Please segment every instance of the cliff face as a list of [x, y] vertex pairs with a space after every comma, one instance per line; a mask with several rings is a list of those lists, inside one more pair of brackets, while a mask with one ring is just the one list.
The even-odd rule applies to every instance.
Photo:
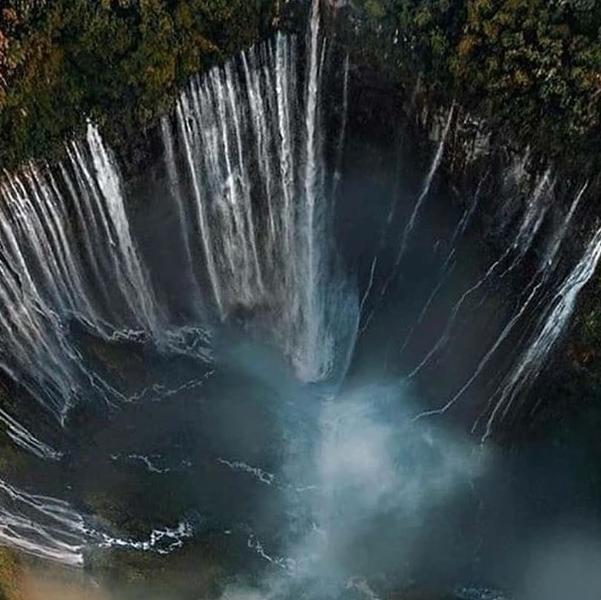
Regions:
[[[478, 214], [482, 239], [493, 253], [507, 247], [514, 241], [501, 231], [494, 218], [504, 209], [498, 203], [507, 201], [499, 192], [501, 174], [523, 160], [528, 163], [522, 195], [527, 199], [530, 184], [548, 170], [555, 184], [550, 221], [563, 220], [580, 188], [587, 186], [571, 232], [563, 246], [565, 257], [573, 257], [590, 238], [599, 214], [597, 202], [601, 189], [598, 173], [599, 139], [601, 46], [599, 35], [601, 8], [592, 2], [491, 2], [484, 0], [418, 3], [389, 0], [358, 0], [332, 12], [330, 24], [339, 47], [350, 53], [357, 98], [366, 105], [356, 111], [360, 121], [378, 123], [384, 137], [402, 120], [412, 133], [410, 143], [428, 160], [450, 106], [455, 105], [455, 116], [440, 175], [442, 185], [456, 191], [456, 203], [465, 202], [485, 174], [491, 171]], [[573, 324], [532, 395], [545, 398], [534, 422], [521, 424], [535, 434], [556, 429], [548, 424], [566, 417], [565, 428], [569, 430], [577, 413], [598, 421], [598, 398], [601, 380], [599, 293], [599, 279], [595, 276], [581, 297]], [[515, 208], [508, 203], [505, 212], [509, 218]]]
[[[553, 210], [559, 220], [567, 212], [575, 189], [588, 181], [586, 205], [578, 235], [569, 241], [569, 253], [587, 238], [591, 219], [596, 217], [595, 199], [600, 186], [596, 175], [601, 107], [601, 50], [598, 33], [601, 22], [601, 9], [589, 1], [526, 1], [495, 3], [484, 0], [409, 2], [404, 0], [323, 0], [330, 52], [350, 55], [353, 82], [351, 128], [377, 129], [381, 142], [400, 120], [411, 134], [410, 142], [426, 161], [450, 106], [454, 103], [455, 116], [442, 171], [446, 186], [457, 191], [455, 202], [470, 196], [488, 168], [500, 173], [529, 151], [531, 179], [550, 167], [560, 188]], [[192, 73], [201, 71], [272, 33], [275, 28], [303, 32], [309, 3], [298, 0], [256, 0], [175, 2], [116, 0], [47, 3], [12, 1], [0, 13], [0, 165], [6, 168], [33, 157], [51, 158], [61, 151], [63, 140], [80, 131], [88, 117], [100, 123], [111, 145], [120, 151], [128, 174], [139, 174], [158, 157], [157, 118], [171, 105], [178, 90]], [[601, 368], [596, 348], [601, 337], [597, 287], [588, 292], [560, 363], [562, 378], [580, 393], [595, 394]], [[492, 184], [479, 213], [482, 237], [497, 250], [511, 242], [492, 223], [499, 199]]]
[[[353, 159], [358, 184], [363, 183], [362, 174], [371, 178], [368, 194], [341, 195], [340, 212], [348, 218], [337, 224], [342, 229], [351, 224], [345, 232], [361, 231], [359, 236], [347, 235], [346, 245], [354, 253], [348, 258], [349, 264], [357, 265], [362, 297], [369, 310], [369, 291], [375, 275], [377, 303], [381, 301], [392, 275], [384, 272], [386, 266], [398, 266], [401, 257], [398, 253], [398, 247], [414, 206], [418, 206], [421, 199], [428, 196], [426, 204], [442, 206], [443, 211], [451, 204], [455, 205], [453, 213], [444, 223], [451, 225], [439, 235], [442, 226], [436, 230], [435, 219], [421, 218], [421, 229], [412, 241], [418, 241], [417, 250], [404, 261], [416, 270], [428, 271], [428, 266], [437, 277], [440, 271], [427, 263], [427, 253], [419, 254], [425, 248], [446, 267], [453, 250], [453, 228], [457, 227], [457, 216], [467, 213], [474, 197], [481, 197], [473, 218], [476, 230], [464, 255], [468, 264], [465, 275], [457, 282], [458, 296], [449, 296], [450, 309], [440, 316], [440, 331], [444, 332], [447, 323], [453, 319], [454, 306], [479, 280], [497, 288], [482, 290], [484, 298], [477, 298], [483, 304], [495, 292], [502, 298], [492, 309], [507, 310], [510, 320], [515, 313], [510, 312], [529, 292], [544, 268], [544, 247], [533, 242], [538, 232], [526, 222], [533, 232], [523, 253], [512, 255], [504, 253], [519, 246], [520, 219], [529, 214], [528, 207], [542, 180], [549, 189], [549, 204], [538, 212], [533, 212], [533, 220], [545, 221], [552, 233], [565, 222], [575, 198], [581, 189], [585, 194], [575, 227], [570, 228], [570, 237], [561, 248], [563, 264], [552, 275], [566, 276], [590, 238], [591, 228], [597, 216], [595, 201], [599, 184], [575, 167], [578, 163], [577, 154], [572, 155], [569, 160], [553, 160], [553, 147], [545, 154], [542, 140], [533, 135], [517, 131], [518, 115], [511, 114], [499, 119], [485, 110], [485, 105], [470, 102], [470, 93], [462, 93], [451, 70], [445, 71], [445, 57], [453, 55], [453, 45], [446, 45], [436, 61], [432, 56], [428, 67], [420, 53], [432, 51], [434, 42], [443, 43], [436, 35], [423, 50], [416, 46], [421, 39], [418, 35], [413, 39], [408, 28], [402, 34], [398, 19], [410, 17], [418, 21], [407, 21], [404, 26], [428, 29], [432, 24], [431, 13], [415, 13], [408, 2], [387, 3], [376, 0], [355, 5], [337, 0], [323, 1], [328, 10], [326, 19], [329, 30], [327, 52], [323, 52], [323, 62], [328, 65], [328, 83], [337, 92], [322, 97], [328, 119], [326, 125], [333, 147], [327, 149], [331, 165], [339, 168], [335, 161], [344, 154], [344, 134], [348, 136], [348, 148], [344, 157]], [[223, 3], [214, 3], [211, 16], [217, 18], [210, 36], [205, 22], [196, 22], [197, 13], [187, 13], [183, 3], [107, 3], [95, 5], [91, 12], [85, 12], [85, 27], [78, 21], [79, 17], [65, 9], [64, 13], [53, 13], [58, 22], [47, 23], [44, 10], [39, 13], [40, 25], [48, 35], [38, 58], [28, 35], [27, 52], [32, 52], [8, 74], [11, 84], [0, 121], [15, 144], [8, 146], [7, 153], [12, 153], [10, 160], [18, 160], [31, 155], [51, 156], [54, 147], [60, 147], [64, 135], [76, 132], [88, 116], [98, 119], [120, 153], [130, 187], [139, 186], [143, 192], [129, 196], [145, 202], [151, 195], [156, 204], [168, 201], [168, 187], [153, 188], [153, 182], [166, 181], [164, 165], [162, 174], [149, 168], [153, 162], [164, 159], [166, 145], [162, 146], [156, 122], [158, 116], [170, 103], [180, 83], [190, 71], [204, 69], [216, 61], [259, 38], [273, 26], [300, 31], [305, 20], [307, 3], [300, 2], [245, 4], [249, 11], [240, 15], [227, 11]], [[553, 373], [545, 370], [534, 391], [532, 406], [520, 411], [507, 435], [510, 443], [532, 440], [539, 436], [558, 443], [586, 449], [587, 459], [601, 454], [599, 443], [595, 438], [596, 424], [600, 422], [597, 396], [601, 369], [596, 353], [596, 346], [600, 336], [597, 316], [599, 303], [598, 292], [594, 289], [589, 293], [565, 350], [556, 355]], [[81, 487], [86, 493], [86, 501], [101, 514], [105, 513], [134, 526], [135, 509], [128, 498], [123, 502], [124, 508], [108, 494], [105, 498], [104, 489], [110, 489], [84, 461], [86, 477]], [[140, 371], [140, 381], [146, 382], [147, 361], [127, 348], [122, 349], [133, 359], [115, 367], [119, 354], [113, 354], [98, 343], [90, 352], [98, 354], [111, 370], [124, 372], [135, 364]], [[389, 262], [377, 273], [372, 251], [387, 233], [396, 243], [383, 258]], [[519, 261], [518, 278], [515, 272], [502, 281], [486, 279], [489, 266], [500, 257], [510, 257], [503, 265], [504, 275], [511, 272]], [[400, 369], [402, 336], [395, 337], [392, 321], [398, 319], [391, 319], [386, 324], [385, 338], [398, 345], [390, 361], [394, 368]], [[115, 68], [106, 70], [101, 62], [102, 52], [101, 41], [108, 31], [115, 36], [117, 50], [109, 49], [107, 55]], [[479, 353], [461, 385], [468, 379], [489, 347], [488, 341], [478, 330], [474, 345]], [[388, 219], [388, 230], [381, 234], [380, 221], [386, 221], [390, 197], [400, 205], [405, 191], [407, 201], [395, 217]], [[358, 202], [367, 198], [375, 215], [373, 231], [358, 209]], [[452, 13], [450, 4], [432, 2], [430, 6], [439, 8], [442, 15], [451, 14], [459, 21], [467, 16], [462, 12]], [[50, 57], [52, 61], [46, 77], [34, 70], [28, 80], [28, 65], [39, 65]], [[58, 589], [61, 600], [67, 597], [61, 586], [47, 586], [45, 582], [41, 588], [45, 599], [52, 597], [49, 591]], [[393, 286], [390, 304], [402, 309], [403, 294]], [[420, 280], [409, 278], [406, 285], [424, 292], [424, 301], [428, 301], [429, 288], [419, 289]], [[81, 440], [94, 439], [89, 433], [97, 428], [88, 423], [78, 434]], [[395, 181], [397, 166], [403, 173], [403, 184], [406, 179], [410, 183], [405, 190]], [[586, 477], [591, 476], [601, 481], [596, 464], [587, 465]], [[346, 70], [339, 66], [350, 64], [350, 88], [345, 95]], [[217, 178], [219, 191], [236, 178], [234, 173], [223, 182]], [[9, 581], [15, 570], [10, 562], [8, 575], [0, 573], [0, 580]], [[180, 508], [174, 509], [173, 493], [169, 491], [169, 505], [177, 519]], [[110, 247], [108, 236], [99, 238], [99, 249]], [[555, 124], [541, 122], [541, 131], [549, 133]], [[523, 330], [513, 332], [517, 338], [530, 332], [526, 323]], [[149, 247], [156, 242], [151, 229], [146, 241]], [[473, 394], [482, 405], [489, 399], [483, 394]], [[453, 375], [440, 370], [432, 380]], [[426, 192], [423, 183], [431, 169], [432, 175]], [[525, 140], [532, 137], [533, 149], [528, 153]], [[518, 183], [506, 191], [506, 179], [514, 180]], [[101, 496], [95, 497], [94, 485], [104, 488]], [[235, 316], [244, 322], [245, 315], [243, 306]], [[269, 161], [262, 156], [253, 162], [259, 166]], [[198, 151], [199, 164], [205, 156], [213, 156], [206, 152]], [[211, 3], [196, 6], [196, 11], [207, 10]], [[133, 279], [135, 288], [146, 281], [142, 278]], [[159, 226], [169, 228], [169, 222], [161, 217]], [[175, 260], [167, 259], [163, 262], [172, 270]], [[421, 306], [416, 303], [414, 316], [419, 319]], [[380, 350], [373, 344], [367, 351], [375, 354]], [[133, 429], [123, 427], [129, 441]], [[93, 486], [87, 480], [88, 470], [94, 477]], [[495, 362], [488, 368], [495, 369], [506, 365]], [[440, 164], [433, 168], [438, 152], [440, 148]], [[354, 185], [341, 180], [345, 191]], [[412, 334], [399, 329], [409, 342]], [[465, 310], [465, 323], [474, 315]], [[173, 480], [182, 481], [183, 477], [177, 471]], [[467, 3], [471, 6], [485, 7], [485, 3]], [[160, 473], [150, 462], [150, 473]], [[268, 105], [263, 112], [268, 115], [273, 112]], [[478, 310], [475, 302], [465, 308]], [[207, 410], [214, 411], [213, 403], [207, 403]], [[69, 220], [68, 226], [77, 220], [72, 214]], [[204, 481], [203, 476], [195, 476], [193, 481]], [[456, 24], [449, 29], [458, 36]], [[23, 109], [22, 120], [14, 115]], [[83, 426], [87, 417], [82, 413], [80, 419]], [[68, 41], [71, 35], [76, 35], [74, 44]], [[202, 435], [192, 435], [193, 439], [205, 439]], [[165, 518], [164, 508], [160, 507], [161, 519]], [[184, 420], [188, 423], [190, 417], [185, 410]], [[432, 407], [441, 406], [438, 397]], [[188, 229], [184, 227], [183, 238], [187, 238]], [[478, 323], [469, 322], [472, 328], [477, 329]], [[538, 325], [538, 317], [532, 310], [533, 318]], [[138, 230], [142, 230], [146, 221], [142, 220]], [[180, 506], [186, 507], [190, 504], [186, 499]], [[65, 112], [61, 105], [64, 92]], [[471, 259], [478, 263], [472, 270]], [[411, 377], [407, 368], [402, 375]], [[185, 130], [185, 123], [179, 125], [179, 130]], [[416, 240], [423, 232], [425, 240]], [[403, 49], [396, 50], [403, 39]], [[339, 182], [334, 177], [333, 190]], [[397, 287], [401, 288], [406, 282], [400, 281]], [[307, 69], [306, 65], [299, 64], [299, 69]], [[44, 264], [45, 253], [38, 264]], [[171, 225], [179, 227], [174, 218]], [[433, 342], [437, 346], [436, 337], [432, 334]], [[389, 13], [394, 7], [399, 13]], [[176, 43], [175, 50], [167, 46]], [[555, 293], [557, 287], [551, 287], [551, 293]], [[348, 121], [348, 128], [340, 126]], [[146, 458], [134, 455], [136, 460]], [[455, 370], [452, 363], [448, 371]], [[195, 558], [195, 571], [199, 571]], [[299, 163], [305, 158], [301, 153]], [[137, 371], [131, 374], [137, 379]], [[426, 597], [438, 597], [434, 593]], [[473, 420], [475, 415], [466, 415]], [[497, 220], [500, 214], [503, 222]]]

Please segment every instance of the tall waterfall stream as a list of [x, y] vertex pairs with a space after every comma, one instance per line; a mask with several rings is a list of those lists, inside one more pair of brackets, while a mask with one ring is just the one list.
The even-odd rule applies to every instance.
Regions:
[[[570, 244], [589, 186], [579, 181], [563, 203], [551, 169], [532, 180], [520, 156], [502, 172], [484, 174], [457, 209], [438, 181], [459, 117], [456, 105], [441, 111], [425, 169], [400, 134], [382, 172], [368, 172], [367, 146], [351, 126], [353, 70], [348, 57], [335, 57], [322, 25], [318, 2], [314, 2], [306, 39], [282, 34], [191, 80], [158, 128], [161, 156], [143, 181], [126, 181], [118, 157], [91, 122], [84, 138], [68, 142], [60, 164], [33, 163], [0, 178], [0, 363], [8, 401], [0, 416], [15, 461], [0, 473], [0, 543], [37, 557], [92, 571], [103, 556], [149, 556], [155, 561], [180, 561], [179, 590], [116, 597], [199, 598], [194, 578], [213, 568], [221, 577], [205, 596], [224, 600], [404, 598], [398, 590], [443, 589], [465, 600], [519, 598], [534, 600], [559, 593], [547, 566], [533, 572], [536, 585], [520, 580], [510, 553], [519, 543], [544, 545], [555, 518], [569, 506], [570, 488], [560, 494], [556, 508], [547, 496], [572, 467], [540, 466], [536, 453], [517, 470], [496, 448], [494, 438], [545, 401], [530, 393], [567, 332], [579, 297], [601, 260], [601, 228], [591, 227], [582, 246]], [[499, 251], [483, 250], [478, 214], [491, 179], [501, 197], [495, 222], [506, 243]], [[581, 546], [577, 535], [566, 544], [539, 549], [569, 561]], [[572, 587], [595, 575], [582, 561], [568, 582]], [[531, 482], [538, 487], [517, 498], [516, 489]], [[532, 482], [534, 463], [545, 475]]]

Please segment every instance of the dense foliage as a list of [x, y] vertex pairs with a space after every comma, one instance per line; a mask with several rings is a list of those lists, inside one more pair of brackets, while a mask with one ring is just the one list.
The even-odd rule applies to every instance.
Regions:
[[[98, 120], [112, 119], [114, 128], [137, 129], [152, 121], [188, 76], [223, 56], [227, 56], [266, 33], [277, 11], [289, 3], [275, 0], [5, 0], [0, 15], [0, 165], [7, 166], [31, 156], [45, 155], [89, 116]], [[355, 41], [369, 64], [384, 63], [396, 76], [409, 78], [419, 72], [432, 92], [456, 98], [459, 102], [525, 142], [539, 147], [547, 156], [571, 160], [597, 154], [601, 140], [601, 4], [595, 0], [352, 0], [321, 0], [326, 4], [341, 8], [362, 25]]]
[[0, 13], [0, 166], [10, 166], [26, 157], [47, 156], [57, 147], [57, 142], [74, 132], [90, 117], [125, 131], [145, 126], [170, 101], [175, 91], [191, 74], [255, 41], [269, 25], [271, 1], [262, 0], [6, 0]]
[[575, 159], [598, 153], [600, 147], [601, 85], [601, 4], [595, 0], [357, 0], [373, 32], [381, 54], [385, 39], [395, 60], [388, 60], [399, 72], [418, 71], [436, 92], [454, 96], [464, 105], [498, 125], [510, 129], [513, 136], [541, 148], [548, 157]]

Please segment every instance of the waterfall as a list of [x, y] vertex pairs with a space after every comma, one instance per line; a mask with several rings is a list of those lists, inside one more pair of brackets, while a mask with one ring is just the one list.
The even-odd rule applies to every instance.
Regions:
[[[416, 225], [425, 200], [428, 198], [433, 180], [441, 164], [448, 135], [450, 130], [455, 109], [453, 104], [449, 110], [445, 124], [442, 130], [439, 142], [431, 164], [426, 176], [420, 193], [416, 201], [413, 209], [402, 235], [399, 250], [396, 257], [394, 265], [383, 284], [380, 291], [380, 299], [385, 296], [397, 273], [398, 269], [405, 254], [412, 233]], [[392, 210], [387, 219], [386, 230], [387, 230], [392, 220], [393, 212]], [[374, 269], [377, 261], [377, 255], [371, 268]], [[372, 319], [374, 308], [367, 321]]]
[[[95, 204], [101, 212], [100, 238], [107, 242], [115, 250], [110, 252], [110, 259], [119, 289], [130, 313], [140, 327], [162, 344], [165, 328], [164, 317], [156, 300], [145, 269], [132, 237], [125, 208], [121, 177], [109, 152], [104, 145], [97, 130], [89, 125], [87, 139], [90, 150], [97, 183], [97, 200]], [[83, 211], [90, 208], [82, 204]]]
[[397, 268], [406, 250], [409, 238], [415, 226], [424, 201], [428, 197], [433, 179], [439, 169], [443, 156], [446, 142], [451, 126], [455, 108], [454, 105], [450, 108], [440, 139], [439, 143], [430, 168], [428, 172], [421, 192], [416, 202], [412, 213], [403, 233], [400, 250], [396, 262]]
[[0, 542], [16, 548], [25, 553], [41, 558], [75, 566], [83, 566], [83, 550], [86, 543], [85, 521], [67, 502], [46, 496], [29, 494], [0, 480]]
[[40, 458], [50, 460], [58, 460], [62, 457], [60, 453], [50, 446], [37, 438], [20, 423], [2, 409], [0, 409], [0, 422], [4, 423], [6, 433], [13, 442], [28, 452]]
[[581, 189], [576, 196], [563, 222], [552, 237], [548, 250], [544, 253], [542, 262], [534, 278], [532, 284], [527, 290], [527, 295], [524, 301], [519, 304], [518, 309], [503, 328], [493, 344], [479, 362], [474, 372], [460, 388], [443, 407], [422, 414], [421, 416], [446, 413], [460, 399], [478, 378], [517, 325], [527, 313], [540, 292], [549, 281], [553, 273], [555, 265], [555, 259], [567, 233], [574, 214], [586, 189], [586, 184]]
[[424, 305], [421, 310], [417, 319], [408, 332], [398, 354], [402, 354], [410, 342], [416, 330], [423, 322], [432, 304], [445, 284], [448, 278], [451, 274], [455, 265], [453, 259], [456, 253], [456, 245], [465, 233], [478, 206], [480, 198], [481, 180], [474, 194], [472, 202], [467, 206], [456, 227], [451, 238], [446, 258], [442, 266], [438, 280]]
[[[73, 321], [107, 342], [120, 339], [153, 343], [160, 351], [192, 353], [205, 360], [210, 358], [202, 322], [207, 323], [212, 309], [221, 321], [241, 317], [282, 349], [303, 381], [317, 381], [343, 373], [350, 359], [358, 315], [356, 293], [332, 244], [334, 187], [327, 185], [321, 102], [325, 43], [321, 33], [319, 3], [314, 1], [306, 46], [307, 62], [303, 73], [299, 68], [299, 40], [281, 35], [192, 80], [179, 99], [173, 120], [165, 116], [160, 124], [170, 198], [177, 216], [186, 278], [191, 283], [194, 322], [175, 326], [167, 308], [158, 300], [150, 274], [132, 229], [123, 178], [116, 160], [95, 126], [88, 125], [85, 139], [66, 144], [66, 158], [56, 166], [32, 163], [0, 180], [0, 366], [64, 424], [71, 407], [84, 395], [98, 395], [110, 405], [123, 401], [123, 395], [86, 364], [70, 334]], [[27, 429], [10, 420], [9, 436], [35, 453], [48, 453]], [[347, 119], [349, 66], [347, 61], [342, 93], [343, 121]], [[336, 150], [341, 157], [344, 140], [344, 122]], [[202, 343], [189, 344], [191, 333]]]
[[506, 418], [516, 398], [532, 385], [543, 369], [547, 357], [566, 331], [574, 311], [579, 294], [593, 276], [601, 258], [601, 228], [596, 231], [581, 258], [554, 294], [542, 316], [538, 321], [536, 330], [513, 369], [505, 378], [499, 388], [498, 397], [486, 425], [485, 440], [490, 436], [499, 417]]
[[188, 282], [191, 284], [194, 296], [192, 305], [195, 309], [195, 315], [199, 317], [203, 314], [200, 306], [202, 303], [202, 295], [195, 274], [193, 253], [190, 233], [188, 229], [188, 214], [178, 178], [174, 152], [174, 141], [170, 123], [168, 117], [164, 116], [161, 119], [161, 133], [169, 184], [171, 194], [176, 206], [179, 226], [186, 264], [185, 265]]
[[548, 182], [548, 171], [540, 180], [528, 201], [520, 221], [520, 225], [515, 235], [513, 243], [506, 249], [498, 259], [494, 261], [481, 278], [463, 293], [454, 306], [443, 331], [431, 349], [413, 370], [409, 373], [408, 378], [415, 378], [447, 344], [460, 314], [466, 302], [488, 282], [495, 275], [512, 253], [515, 255], [510, 265], [498, 277], [502, 279], [517, 267], [530, 249], [546, 215], [549, 205], [548, 198], [543, 191]]
[[[86, 392], [86, 396], [99, 395], [110, 404], [124, 399], [115, 389], [87, 367], [70, 336], [70, 324], [74, 319], [97, 336], [108, 341], [119, 338], [152, 340], [160, 349], [186, 351], [184, 335], [170, 326], [168, 317], [156, 298], [146, 269], [132, 234], [126, 209], [122, 178], [112, 155], [103, 142], [96, 128], [89, 124], [85, 141], [71, 142], [66, 149], [67, 158], [54, 168], [44, 164], [32, 164], [0, 181], [0, 301], [3, 309], [0, 315], [0, 367], [22, 385], [64, 424], [70, 407]], [[37, 446], [20, 430], [12, 428], [14, 439], [32, 450]], [[198, 354], [207, 356], [202, 348]]]
[[298, 86], [298, 39], [278, 34], [273, 42], [254, 47], [226, 65], [212, 69], [207, 75], [193, 80], [178, 100], [176, 112], [177, 133], [174, 137], [182, 159], [171, 166], [178, 189], [188, 188], [200, 235], [195, 252], [202, 257], [212, 305], [220, 321], [241, 315], [247, 324], [262, 329], [284, 352], [303, 381], [318, 381], [343, 372], [354, 338], [358, 312], [356, 294], [351, 281], [347, 278], [332, 244], [333, 231], [332, 188], [327, 186], [321, 103], [323, 71], [323, 44], [320, 28], [319, 2], [313, 4], [307, 43], [307, 61], [304, 85]]
[[579, 191], [575, 197], [565, 218], [561, 226], [556, 235], [552, 238], [546, 251], [545, 250], [543, 261], [540, 268], [544, 273], [548, 274], [556, 264], [558, 253], [563, 243], [574, 216], [590, 183], [586, 182]]
[[[81, 492], [82, 471], [98, 463], [111, 470], [113, 462], [138, 464], [133, 486], [147, 473], [164, 476], [166, 493], [187, 495], [188, 482], [171, 487], [175, 477], [199, 480], [219, 466], [230, 477], [240, 474], [271, 490], [288, 494], [310, 489], [328, 500], [323, 515], [337, 517], [340, 488], [382, 479], [381, 498], [406, 495], [404, 479], [390, 487], [386, 470], [376, 474], [372, 464], [396, 467], [402, 446], [387, 421], [370, 418], [378, 386], [358, 401], [337, 393], [324, 402], [324, 387], [299, 386], [273, 368], [285, 383], [271, 379], [270, 353], [249, 345], [258, 356], [261, 401], [287, 398], [274, 417], [270, 407], [249, 419], [249, 441], [235, 435], [234, 453], [217, 452], [239, 398], [216, 411], [213, 404], [189, 423], [187, 409], [218, 397], [228, 377], [255, 401], [253, 378], [235, 334], [240, 332], [282, 352], [301, 383], [341, 383], [350, 366], [362, 314], [375, 287], [380, 293], [362, 327], [364, 331], [409, 254], [443, 160], [457, 111], [455, 105], [440, 115], [434, 148], [392, 249], [387, 246], [396, 218], [397, 188], [384, 214], [362, 297], [337, 248], [334, 224], [352, 108], [349, 101], [352, 71], [349, 56], [345, 57], [338, 90], [340, 112], [332, 139], [328, 139], [326, 42], [319, 0], [313, 0], [305, 39], [281, 34], [192, 79], [176, 98], [172, 112], [161, 117], [158, 132], [162, 153], [153, 175], [162, 181], [161, 211], [169, 226], [141, 232], [147, 223], [131, 192], [137, 182], [126, 182], [116, 154], [90, 122], [82, 138], [65, 143], [63, 161], [30, 163], [0, 179], [0, 370], [18, 386], [14, 402], [0, 408], [0, 423], [9, 439], [30, 455], [33, 480], [42, 461], [66, 461], [54, 467]], [[492, 382], [500, 384], [481, 417], [487, 439], [539, 376], [550, 353], [565, 334], [581, 290], [590, 281], [601, 258], [601, 227], [566, 276], [558, 260], [588, 185], [581, 186], [562, 219], [549, 220], [555, 185], [549, 168], [500, 220], [511, 241], [492, 258], [472, 264], [455, 280], [468, 228], [482, 201], [480, 183], [459, 217], [441, 237], [438, 221], [431, 227], [436, 249], [415, 267], [415, 322], [405, 323], [413, 299], [384, 315], [367, 355], [398, 322], [406, 334], [399, 352], [403, 353], [429, 324], [427, 319], [445, 305], [441, 294], [450, 285], [449, 312], [402, 379], [414, 379], [436, 362], [480, 298], [482, 304], [493, 284], [532, 264], [530, 282], [502, 309], [508, 314], [486, 341], [476, 341], [479, 352], [436, 407], [413, 418], [445, 414], [479, 381], [517, 333], [523, 336], [507, 372], [500, 370]], [[92, 518], [75, 502], [35, 493], [0, 480], [0, 543], [41, 558], [81, 567], [87, 548], [112, 548], [169, 553], [195, 534], [189, 521], [149, 531], [148, 539], [125, 539]], [[113, 409], [129, 401], [137, 406], [95, 440], [93, 452], [87, 448], [88, 421], [71, 444], [66, 434], [47, 444], [40, 430], [55, 422], [66, 429], [72, 408], [83, 401]], [[175, 424], [161, 422], [160, 448], [180, 434], [203, 443], [177, 446], [178, 462], [150, 447], [155, 441], [129, 436], [144, 403], [182, 400]], [[322, 486], [310, 479], [286, 484], [286, 452], [325, 469]], [[153, 244], [169, 247], [177, 289], [162, 289], [161, 282], [170, 279], [154, 261]], [[236, 526], [249, 535], [248, 547], [276, 566], [291, 566], [266, 552], [244, 517], [236, 516]], [[313, 432], [292, 441], [299, 429], [321, 424], [324, 447], [315, 456]], [[114, 364], [135, 345], [142, 375]], [[23, 391], [38, 402], [32, 409], [55, 419], [24, 419], [29, 407], [17, 405]], [[512, 166], [503, 183], [526, 177], [527, 157]], [[223, 501], [215, 479], [216, 491], [200, 497], [202, 510], [211, 513], [211, 503]], [[287, 515], [299, 533], [315, 500], [308, 500], [308, 512]], [[166, 411], [144, 413], [140, 431], [167, 415]], [[253, 436], [265, 436], [270, 442], [273, 428], [277, 445], [265, 452]], [[374, 495], [370, 489], [357, 514], [370, 516]], [[197, 390], [215, 372], [216, 388], [204, 396]], [[367, 596], [373, 594], [367, 583], [352, 579], [348, 585]], [[215, 450], [214, 461], [198, 460], [198, 469], [189, 457]], [[404, 394], [397, 386], [384, 404], [394, 406]], [[299, 397], [310, 397], [309, 410], [290, 406]], [[461, 368], [472, 356], [470, 347], [457, 363]], [[310, 531], [318, 533], [320, 518], [311, 518]], [[234, 338], [234, 349], [216, 353]], [[277, 526], [280, 541], [291, 532]], [[315, 405], [326, 410], [315, 422]], [[172, 307], [182, 300], [185, 316]], [[433, 281], [421, 285], [433, 267]], [[347, 426], [349, 443], [340, 444]], [[97, 494], [85, 494], [94, 506]], [[385, 274], [379, 261], [392, 267]], [[193, 360], [174, 361], [179, 354]]]
[[150, 531], [147, 539], [119, 538], [100, 528], [92, 520], [81, 514], [67, 501], [47, 496], [29, 493], [0, 480], [0, 543], [8, 545], [24, 553], [35, 557], [80, 568], [84, 563], [84, 550], [89, 547], [126, 549], [166, 555], [182, 546], [184, 540], [192, 536], [192, 527], [188, 522], [182, 521], [174, 527], [157, 528]]
[[529, 202], [523, 219], [517, 235], [513, 243], [512, 248], [515, 252], [515, 256], [512, 262], [500, 276], [501, 279], [513, 272], [525, 257], [542, 225], [549, 209], [554, 185], [550, 183], [550, 170], [548, 169], [538, 181]]
[[1, 186], [2, 202], [0, 224], [0, 246], [2, 250], [0, 293], [3, 311], [0, 321], [2, 336], [2, 365], [6, 373], [18, 377], [27, 388], [38, 387], [33, 393], [62, 421], [75, 389], [76, 354], [67, 342], [62, 315], [75, 312], [81, 306], [85, 316], [88, 312], [87, 295], [83, 294], [77, 299], [80, 280], [71, 273], [72, 261], [63, 261], [65, 248], [50, 225], [54, 223], [49, 218], [47, 230], [37, 212], [44, 206], [50, 210], [56, 209], [49, 200], [55, 199], [47, 182], [33, 167], [11, 178]]
[[349, 89], [350, 67], [350, 58], [347, 53], [344, 63], [343, 88], [342, 113], [341, 125], [336, 152], [336, 161], [332, 186], [332, 197], [335, 202], [336, 200], [339, 184], [342, 177], [342, 163], [347, 131], [349, 104]]

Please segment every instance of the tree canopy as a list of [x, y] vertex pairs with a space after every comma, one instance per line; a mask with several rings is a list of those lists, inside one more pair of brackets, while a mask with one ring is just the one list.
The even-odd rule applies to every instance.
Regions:
[[[91, 117], [120, 132], [144, 128], [170, 101], [189, 76], [251, 44], [269, 31], [273, 15], [286, 3], [274, 0], [5, 0], [0, 17], [0, 166], [8, 167], [30, 157], [48, 156], [60, 141], [77, 131]], [[419, 71], [431, 92], [451, 97], [499, 127], [506, 128], [517, 139], [541, 148], [549, 156], [564, 160], [599, 154], [601, 102], [601, 4], [595, 0], [355, 0], [344, 4], [351, 9], [353, 29], [358, 11], [361, 25], [354, 46], [370, 64], [385, 64], [393, 77], [414, 76]]]
[[77, 131], [88, 117], [103, 121], [115, 120], [115, 126], [127, 130], [142, 127], [161, 111], [188, 77], [219, 59], [253, 43], [268, 24], [270, 2], [263, 0], [56, 0], [8, 0], [0, 14], [0, 166], [11, 166], [26, 157], [48, 156], [61, 140]]
[[395, 61], [391, 61], [399, 71], [419, 71], [433, 89], [455, 98], [465, 106], [476, 111], [494, 124], [510, 128], [515, 136], [543, 148], [549, 156], [562, 157], [598, 153], [601, 141], [599, 128], [601, 113], [601, 4], [595, 0], [356, 0], [380, 40], [393, 41]]

